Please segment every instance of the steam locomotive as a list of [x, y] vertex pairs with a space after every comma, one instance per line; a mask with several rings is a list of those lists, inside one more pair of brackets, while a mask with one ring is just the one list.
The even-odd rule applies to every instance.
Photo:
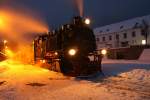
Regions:
[[34, 43], [34, 59], [35, 63], [39, 63], [42, 66], [54, 71], [60, 72], [66, 75], [74, 76], [91, 75], [101, 71], [101, 62], [102, 56], [96, 50], [96, 42], [95, 37], [93, 31], [89, 26], [88, 23], [89, 25], [90, 20], [84, 20], [86, 19], [79, 17], [81, 16], [76, 16], [78, 17], [74, 17], [71, 23], [63, 25], [62, 27], [57, 30], [50, 32], [46, 33], [48, 34], [41, 35], [35, 38]]

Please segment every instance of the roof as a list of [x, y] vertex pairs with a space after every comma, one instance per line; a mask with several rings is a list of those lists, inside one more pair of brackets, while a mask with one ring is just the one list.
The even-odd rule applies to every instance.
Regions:
[[147, 23], [146, 24], [150, 26], [150, 15], [146, 15], [148, 16], [139, 17], [127, 20], [112, 24], [100, 27], [94, 29], [94, 33], [96, 34], [100, 33], [98, 34], [106, 34], [111, 33], [118, 32], [129, 29], [136, 27], [139, 27], [143, 25], [143, 21]]

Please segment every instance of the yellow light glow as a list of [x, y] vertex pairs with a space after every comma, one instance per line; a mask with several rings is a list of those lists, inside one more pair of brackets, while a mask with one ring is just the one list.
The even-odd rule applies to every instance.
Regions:
[[86, 18], [85, 20], [85, 24], [89, 25], [91, 22], [89, 18]]
[[142, 45], [145, 45], [146, 44], [146, 40], [142, 40]]
[[101, 54], [106, 55], [107, 54], [107, 50], [103, 49], [101, 52]]
[[1, 18], [0, 20], [0, 26], [4, 25], [3, 24], [3, 20]]
[[5, 49], [8, 49], [8, 46], [5, 46]]
[[[2, 9], [4, 8], [0, 9], [0, 33], [4, 36], [10, 38], [10, 39], [15, 41], [18, 40], [18, 41], [21, 40], [21, 41], [25, 39], [23, 36], [25, 35], [23, 34], [40, 33], [47, 32], [48, 30], [48, 28], [46, 24], [42, 19], [38, 18], [34, 18], [29, 14], [25, 14], [20, 11], [17, 11], [9, 9]], [[12, 34], [14, 35], [11, 35]]]
[[1, 12], [0, 14], [0, 29], [4, 29], [6, 27], [7, 21], [7, 16], [4, 16]]
[[70, 54], [68, 55], [74, 56], [76, 54], [76, 50], [74, 49], [70, 49], [68, 53]]
[[46, 63], [46, 60], [40, 60], [41, 65], [43, 62], [43, 64]]
[[14, 54], [11, 50], [10, 51], [6, 45], [5, 52], [5, 54], [10, 58], [14, 56]]
[[55, 52], [56, 57], [58, 54], [58, 52]]
[[46, 63], [46, 60], [42, 60], [42, 63]]
[[54, 79], [59, 78], [65, 78], [65, 76], [63, 74], [51, 71], [50, 71], [47, 69], [42, 68], [39, 66], [35, 65], [25, 64], [21, 62], [10, 59], [7, 59], [7, 60], [0, 62], [0, 71], [4, 72], [3, 73], [3, 77], [2, 78], [6, 79], [11, 81], [11, 79], [14, 84], [14, 81], [13, 81], [15, 78], [15, 83], [19, 83], [22, 82], [20, 83], [32, 82], [36, 82], [37, 80], [43, 82], [44, 80], [49, 78], [49, 77]]
[[4, 28], [5, 24], [3, 19], [0, 17], [0, 29]]
[[6, 40], [5, 40], [3, 41], [5, 45], [8, 41]]

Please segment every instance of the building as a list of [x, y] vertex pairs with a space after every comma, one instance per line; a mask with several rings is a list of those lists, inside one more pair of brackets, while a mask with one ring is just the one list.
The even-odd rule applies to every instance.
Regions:
[[138, 45], [150, 45], [150, 15], [146, 15], [148, 16], [139, 17], [132, 19], [131, 19], [124, 21], [112, 24], [101, 27], [96, 28], [94, 29], [94, 33], [96, 37], [97, 47], [97, 49], [108, 48], [120, 48], [133, 46]]

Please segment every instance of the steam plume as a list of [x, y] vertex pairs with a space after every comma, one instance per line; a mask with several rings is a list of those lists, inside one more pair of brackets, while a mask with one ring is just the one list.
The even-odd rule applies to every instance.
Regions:
[[24, 37], [24, 35], [28, 35], [31, 34], [47, 32], [48, 30], [48, 28], [46, 24], [40, 19], [36, 18], [36, 16], [32, 16], [32, 14], [28, 13], [23, 13], [23, 11], [17, 11], [10, 9], [0, 9], [0, 36], [2, 37], [6, 37], [4, 38], [10, 39], [14, 41], [19, 42], [18, 40], [27, 40]]
[[75, 0], [75, 2], [76, 4], [81, 17], [83, 17], [83, 12], [84, 0]]
[[37, 34], [42, 33], [48, 32], [48, 27], [42, 19], [36, 16], [31, 13], [24, 12], [24, 10], [19, 10], [19, 11], [15, 9], [16, 10], [12, 9], [0, 8], [0, 39], [6, 39], [8, 41], [7, 45], [9, 49], [7, 50], [8, 52], [8, 56], [11, 56], [11, 58], [25, 62], [29, 62], [28, 60], [32, 61], [31, 60], [33, 59], [33, 51], [32, 38], [29, 38], [32, 36]]

